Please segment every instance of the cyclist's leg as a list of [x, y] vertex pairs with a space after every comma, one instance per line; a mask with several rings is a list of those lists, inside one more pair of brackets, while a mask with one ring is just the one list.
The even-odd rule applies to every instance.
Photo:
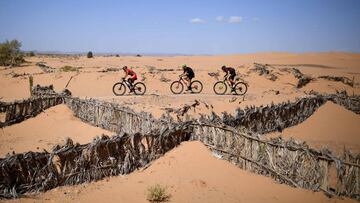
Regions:
[[192, 80], [194, 77], [194, 75], [189, 75], [188, 78], [189, 80], [188, 89], [191, 90], [191, 84]]
[[229, 85], [229, 87], [231, 87], [231, 83], [229, 77], [231, 76], [227, 76], [225, 79], [225, 83]]
[[133, 76], [128, 79], [128, 81], [130, 85], [130, 91], [131, 93], [134, 89], [134, 82], [137, 78], [136, 79], [136, 75]]
[[131, 84], [134, 85], [134, 81], [137, 80], [137, 75], [136, 74], [132, 76], [131, 77]]
[[132, 85], [132, 78], [128, 78], [127, 81], [128, 82], [131, 87]]
[[188, 76], [187, 75], [183, 77], [185, 85], [186, 85], [187, 89], [188, 90], [189, 90], [190, 82], [190, 80]]
[[235, 81], [234, 83], [235, 75], [231, 75], [229, 78], [229, 81], [232, 88], [233, 88]]
[[192, 77], [190, 77], [188, 83], [188, 89], [191, 90], [191, 85]]

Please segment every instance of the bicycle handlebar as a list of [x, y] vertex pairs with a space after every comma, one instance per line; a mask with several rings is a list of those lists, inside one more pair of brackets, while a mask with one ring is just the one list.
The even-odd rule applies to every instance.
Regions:
[[183, 80], [183, 78], [184, 76], [179, 75], [179, 80]]

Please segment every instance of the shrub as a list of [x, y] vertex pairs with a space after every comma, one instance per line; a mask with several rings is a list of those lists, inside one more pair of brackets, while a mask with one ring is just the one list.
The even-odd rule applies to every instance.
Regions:
[[32, 51], [30, 51], [28, 55], [31, 57], [35, 56], [35, 53]]
[[116, 57], [119, 57], [119, 54], [116, 54]]
[[8, 40], [3, 43], [0, 43], [0, 65], [5, 66], [17, 66], [24, 62], [23, 55], [20, 50], [21, 44], [19, 41], [15, 40], [9, 41]]
[[161, 202], [168, 201], [170, 197], [170, 195], [166, 192], [166, 188], [158, 184], [156, 184], [156, 185], [148, 187], [147, 192], [147, 200], [151, 202]]
[[66, 66], [61, 67], [60, 70], [62, 72], [68, 72], [79, 71], [80, 67], [75, 67], [66, 65]]
[[93, 54], [90, 50], [87, 54], [87, 58], [93, 58]]

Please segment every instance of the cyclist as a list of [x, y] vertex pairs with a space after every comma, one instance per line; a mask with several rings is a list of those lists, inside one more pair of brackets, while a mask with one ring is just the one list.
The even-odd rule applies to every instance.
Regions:
[[184, 78], [184, 81], [188, 88], [187, 87], [187, 91], [191, 90], [191, 85], [190, 87], [191, 81], [195, 76], [194, 71], [189, 67], [185, 64], [182, 66], [183, 72], [184, 70], [183, 74], [182, 74], [179, 76]]
[[224, 79], [227, 79], [230, 83], [232, 90], [233, 92], [234, 90], [234, 88], [233, 90], [235, 82], [234, 80], [236, 75], [236, 73], [235, 69], [231, 67], [227, 67], [224, 65], [220, 68], [227, 74], [224, 77]]
[[130, 85], [131, 89], [130, 87], [130, 92], [133, 92], [134, 90], [133, 84], [136, 79], [137, 81], [137, 76], [135, 72], [131, 69], [126, 66], [124, 66], [123, 69], [125, 73], [125, 76], [122, 78], [125, 80], [127, 76], [131, 76], [128, 79], [128, 81]]

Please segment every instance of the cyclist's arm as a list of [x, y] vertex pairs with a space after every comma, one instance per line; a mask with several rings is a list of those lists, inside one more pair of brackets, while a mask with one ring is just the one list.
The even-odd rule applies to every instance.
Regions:
[[227, 77], [229, 74], [227, 71], [224, 77], [224, 78], [228, 78]]
[[179, 77], [183, 77], [188, 75], [188, 73], [186, 72], [180, 75], [179, 76]]
[[125, 76], [122, 78], [126, 78], [128, 76], [128, 72], [126, 70], [125, 72]]

